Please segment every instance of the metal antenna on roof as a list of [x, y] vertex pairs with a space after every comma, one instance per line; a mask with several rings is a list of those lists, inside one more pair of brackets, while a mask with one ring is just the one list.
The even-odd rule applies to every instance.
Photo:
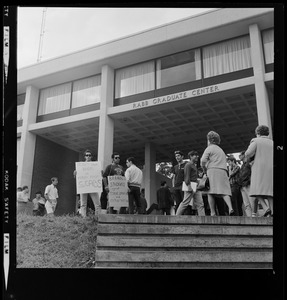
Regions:
[[38, 55], [37, 62], [40, 62], [42, 57], [43, 40], [45, 31], [44, 28], [45, 30], [45, 23], [47, 7], [44, 7], [43, 10], [42, 18], [42, 22], [40, 36], [39, 47], [38, 51]]

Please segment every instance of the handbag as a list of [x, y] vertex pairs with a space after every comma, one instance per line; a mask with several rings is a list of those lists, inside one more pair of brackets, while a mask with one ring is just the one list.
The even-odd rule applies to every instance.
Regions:
[[208, 179], [207, 175], [204, 175], [203, 177], [199, 179], [199, 184], [198, 182], [197, 190], [201, 191], [205, 191], [209, 190], [210, 186], [209, 185], [209, 177]]

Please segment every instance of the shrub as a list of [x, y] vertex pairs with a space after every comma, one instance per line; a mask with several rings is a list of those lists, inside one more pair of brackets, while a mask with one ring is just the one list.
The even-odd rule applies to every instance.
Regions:
[[52, 217], [30, 216], [22, 214], [17, 214], [17, 252], [17, 268], [90, 268], [94, 266], [94, 262], [96, 246], [97, 230], [97, 221], [95, 215], [89, 215], [84, 219], [78, 216], [72, 215], [56, 216]]

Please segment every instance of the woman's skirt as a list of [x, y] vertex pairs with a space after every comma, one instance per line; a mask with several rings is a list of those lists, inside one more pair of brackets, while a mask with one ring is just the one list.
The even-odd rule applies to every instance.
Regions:
[[207, 194], [223, 195], [227, 195], [231, 196], [231, 189], [228, 176], [226, 170], [217, 168], [212, 168], [207, 170], [207, 175], [209, 179], [210, 188]]

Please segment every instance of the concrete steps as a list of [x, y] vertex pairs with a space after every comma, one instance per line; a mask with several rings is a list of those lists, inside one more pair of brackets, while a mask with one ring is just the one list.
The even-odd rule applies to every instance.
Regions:
[[103, 215], [99, 215], [96, 251], [96, 268], [215, 268], [272, 268], [273, 226], [273, 218], [254, 218], [219, 216], [221, 217], [179, 216], [137, 215]]

